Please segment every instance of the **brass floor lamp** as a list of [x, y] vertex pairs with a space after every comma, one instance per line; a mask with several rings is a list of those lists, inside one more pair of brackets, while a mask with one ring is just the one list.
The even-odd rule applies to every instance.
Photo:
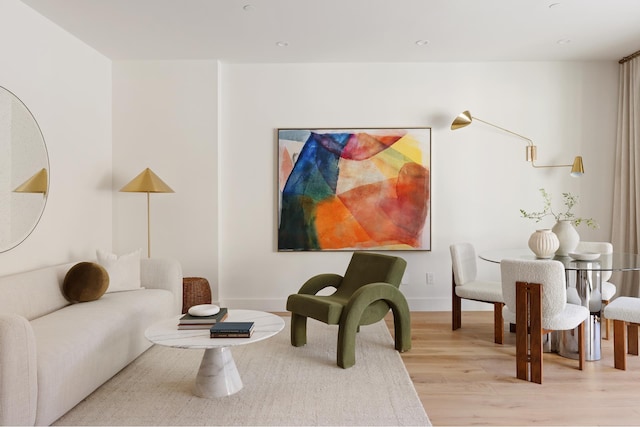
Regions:
[[120, 192], [142, 192], [147, 194], [147, 231], [148, 237], [147, 241], [148, 249], [148, 259], [151, 255], [150, 224], [150, 193], [171, 193], [175, 192], [150, 169], [147, 168], [138, 175], [121, 189]]

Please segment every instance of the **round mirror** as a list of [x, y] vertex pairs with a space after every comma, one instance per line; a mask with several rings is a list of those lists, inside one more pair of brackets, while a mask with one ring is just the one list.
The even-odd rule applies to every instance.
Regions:
[[33, 115], [17, 96], [8, 90], [0, 86], [0, 252], [5, 252], [15, 247], [27, 238], [36, 226], [44, 210], [48, 193], [49, 181], [48, 177], [49, 161], [45, 143], [40, 129]]

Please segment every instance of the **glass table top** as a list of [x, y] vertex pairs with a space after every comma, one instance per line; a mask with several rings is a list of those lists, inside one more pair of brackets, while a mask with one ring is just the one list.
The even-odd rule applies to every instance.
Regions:
[[[597, 259], [590, 261], [581, 261], [568, 257], [557, 256], [551, 259], [562, 262], [567, 270], [588, 270], [611, 271], [619, 271], [640, 270], [640, 254], [615, 252], [611, 254], [602, 254]], [[504, 259], [521, 259], [534, 260], [538, 259], [531, 250], [522, 248], [518, 249], [501, 249], [485, 251], [478, 256], [485, 261], [497, 263]]]

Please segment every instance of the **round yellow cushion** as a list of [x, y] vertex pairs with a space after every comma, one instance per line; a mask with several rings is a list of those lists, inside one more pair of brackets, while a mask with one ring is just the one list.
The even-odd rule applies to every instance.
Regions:
[[107, 290], [109, 283], [109, 276], [105, 268], [98, 264], [90, 262], [80, 262], [69, 269], [64, 279], [62, 291], [65, 298], [72, 302], [87, 302], [99, 299]]

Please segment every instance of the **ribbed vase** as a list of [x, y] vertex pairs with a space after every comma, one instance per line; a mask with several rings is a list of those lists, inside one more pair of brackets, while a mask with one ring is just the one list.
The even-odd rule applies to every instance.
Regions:
[[566, 256], [575, 250], [580, 240], [580, 237], [572, 222], [568, 220], [560, 220], [553, 226], [552, 230], [556, 235], [559, 241], [559, 246], [556, 252], [556, 255], [561, 256]]
[[546, 259], [552, 258], [559, 247], [559, 241], [557, 236], [549, 229], [541, 229], [535, 231], [530, 237], [528, 243], [529, 248], [533, 251], [537, 258]]

